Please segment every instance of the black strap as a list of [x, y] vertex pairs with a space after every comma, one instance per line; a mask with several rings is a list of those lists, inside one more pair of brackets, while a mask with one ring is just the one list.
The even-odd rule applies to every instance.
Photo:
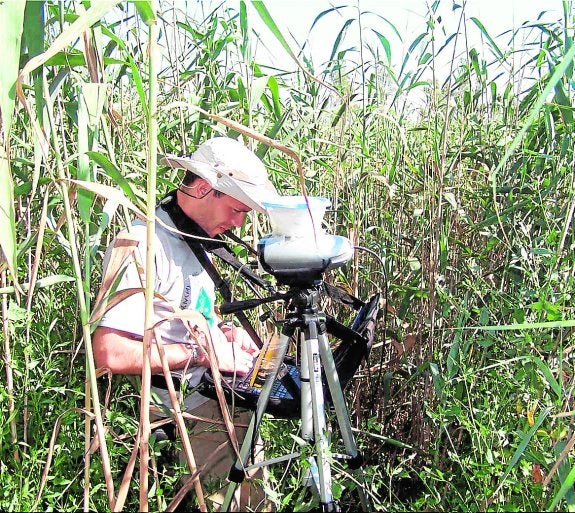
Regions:
[[357, 310], [364, 306], [365, 302], [357, 298], [351, 294], [340, 288], [329, 284], [324, 282], [323, 284], [327, 294], [330, 298], [334, 299]]
[[[222, 253], [221, 248], [225, 248], [224, 241], [206, 241], [195, 238], [194, 236], [209, 238], [207, 233], [184, 213], [177, 203], [175, 190], [171, 192], [160, 201], [161, 208], [169, 215], [176, 228], [189, 236], [182, 236], [222, 296], [225, 301], [230, 302], [233, 298], [230, 287], [221, 276], [209, 258], [206, 251]], [[235, 314], [242, 327], [260, 348], [263, 347], [263, 343], [244, 312], [238, 310]]]
[[226, 246], [214, 248], [211, 252], [227, 264], [234, 268], [250, 281], [262, 288], [266, 289], [270, 293], [274, 291], [271, 284], [255, 273], [248, 267], [237, 259]]

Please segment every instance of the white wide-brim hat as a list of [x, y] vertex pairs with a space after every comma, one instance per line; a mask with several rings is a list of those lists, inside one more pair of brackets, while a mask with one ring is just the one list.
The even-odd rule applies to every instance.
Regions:
[[243, 203], [247, 206], [260, 212], [266, 212], [263, 202], [272, 202], [280, 196], [267, 176], [266, 168], [258, 157], [240, 142], [234, 139], [225, 137], [215, 137], [201, 144], [190, 157], [182, 157], [167, 155], [162, 157], [161, 163], [174, 168], [183, 168], [206, 180], [212, 188], [232, 197]]

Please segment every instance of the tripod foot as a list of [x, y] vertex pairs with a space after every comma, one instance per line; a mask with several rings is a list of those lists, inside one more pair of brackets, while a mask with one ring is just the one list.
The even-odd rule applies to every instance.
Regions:
[[240, 483], [244, 480], [246, 475], [245, 470], [239, 468], [234, 464], [231, 468], [228, 475], [228, 480], [236, 483]]
[[322, 502], [320, 503], [322, 512], [327, 513], [335, 512], [339, 512], [340, 510], [338, 505], [335, 501], [331, 501], [327, 503]]
[[364, 461], [363, 455], [362, 454], [358, 452], [354, 457], [350, 458], [347, 462], [348, 466], [351, 470], [355, 470], [359, 468], [363, 465]]

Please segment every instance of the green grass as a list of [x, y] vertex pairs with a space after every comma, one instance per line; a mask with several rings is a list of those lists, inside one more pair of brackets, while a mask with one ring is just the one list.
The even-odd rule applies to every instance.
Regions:
[[[359, 12], [353, 2], [340, 10], [352, 25], [362, 24], [362, 39], [351, 41], [350, 31], [331, 43], [333, 61], [313, 64], [306, 48], [299, 48], [260, 3], [241, 4], [240, 12], [205, 3], [200, 17], [160, 4], [158, 45], [166, 60], [158, 67], [158, 151], [189, 154], [198, 143], [215, 134], [240, 135], [192, 109], [191, 105], [246, 125], [293, 148], [304, 162], [306, 191], [331, 198], [335, 209], [326, 213], [328, 228], [381, 256], [359, 251], [353, 262], [325, 277], [364, 297], [383, 289], [387, 307], [370, 360], [346, 393], [357, 440], [366, 456], [365, 477], [376, 510], [453, 510], [476, 511], [574, 510], [573, 453], [563, 449], [572, 441], [574, 239], [573, 148], [573, 4], [565, 0], [563, 17], [548, 23], [536, 19], [505, 39], [488, 33], [481, 20], [464, 18], [465, 30], [482, 34], [487, 46], [464, 49], [464, 39], [441, 33], [434, 23], [441, 2], [431, 4], [426, 32], [420, 35], [399, 34], [409, 51], [399, 68], [391, 65], [387, 53], [397, 54], [395, 26]], [[150, 76], [145, 45], [151, 3], [140, 13], [122, 2], [87, 32], [104, 67], [93, 69], [71, 25], [78, 14], [70, 3], [44, 3], [45, 24], [39, 24], [31, 7], [24, 13], [26, 45], [6, 49], [21, 67], [43, 48], [55, 56], [21, 78], [28, 107], [15, 109], [9, 139], [9, 162], [1, 154], [0, 243], [8, 261], [0, 263], [4, 360], [0, 363], [0, 510], [74, 510], [83, 509], [85, 388], [87, 361], [82, 320], [97, 291], [103, 249], [131, 214], [103, 196], [79, 191], [61, 179], [73, 178], [120, 188], [132, 203], [145, 210]], [[137, 388], [129, 381], [114, 377], [109, 403], [106, 398], [107, 377], [97, 378], [110, 472], [117, 493], [138, 426]], [[300, 492], [301, 464], [272, 470], [272, 485], [280, 508], [287, 510], [310, 507]], [[280, 191], [297, 194], [300, 184], [294, 160], [276, 149], [254, 144]], [[162, 465], [160, 446], [151, 441], [160, 472], [157, 482], [149, 472], [149, 508], [162, 511], [174, 495], [180, 470]], [[296, 71], [278, 70], [254, 59], [258, 38], [277, 41], [301, 63]], [[97, 449], [90, 459], [88, 508], [109, 510], [102, 456]], [[262, 427], [271, 455], [292, 451], [292, 426], [271, 420]], [[336, 489], [345, 508], [358, 504], [352, 480], [336, 467]], [[428, 75], [454, 47], [458, 58], [446, 83], [437, 83]], [[102, 105], [92, 104], [91, 70], [107, 83], [107, 99]], [[157, 171], [156, 195], [164, 194], [179, 178], [161, 166]], [[139, 509], [139, 474], [136, 466], [125, 509]], [[249, 241], [266, 233], [267, 224], [250, 220], [240, 234]], [[339, 14], [330, 8], [315, 21], [342, 24]], [[250, 20], [260, 16], [267, 31], [254, 34]], [[16, 72], [6, 65], [1, 83], [15, 83]], [[349, 320], [349, 312], [328, 303], [325, 309]], [[48, 145], [43, 153], [35, 126], [43, 128]], [[503, 84], [495, 78], [503, 67], [511, 72]], [[52, 459], [37, 503], [47, 459]], [[100, 107], [103, 111], [87, 125], [83, 122]], [[60, 45], [60, 34], [75, 35]], [[21, 36], [16, 22], [8, 28]], [[27, 283], [36, 285], [28, 298]], [[450, 14], [459, 20], [461, 8]]]

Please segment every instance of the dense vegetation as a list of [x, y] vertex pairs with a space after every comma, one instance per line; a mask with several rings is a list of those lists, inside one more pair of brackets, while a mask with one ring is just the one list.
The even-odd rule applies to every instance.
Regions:
[[[302, 159], [306, 193], [331, 197], [334, 207], [326, 216], [328, 228], [368, 249], [327, 278], [364, 298], [381, 289], [387, 302], [372, 355], [347, 391], [353, 427], [368, 459], [363, 470], [377, 510], [546, 510], [575, 508], [573, 316], [575, 179], [573, 105], [573, 2], [563, 0], [563, 16], [551, 21], [531, 20], [497, 38], [456, 4], [448, 15], [460, 20], [458, 34], [445, 33], [439, 12], [450, 1], [430, 3], [426, 31], [409, 37], [382, 18], [351, 5], [318, 13], [317, 21], [342, 24], [328, 62], [315, 63], [305, 47], [297, 48], [278, 28], [261, 2], [239, 3], [239, 9], [200, 3], [192, 14], [166, 4], [101, 2], [0, 2], [0, 29], [5, 61], [0, 74], [1, 146], [0, 153], [0, 213], [2, 333], [0, 510], [109, 510], [111, 480], [117, 493], [138, 431], [138, 388], [129, 380], [96, 375], [91, 354], [89, 316], [99, 283], [102, 253], [113, 234], [133, 216], [132, 204], [144, 211], [179, 178], [155, 162], [155, 152], [186, 154], [213, 134], [241, 135], [241, 125], [286, 145]], [[162, 444], [151, 438], [149, 509], [164, 510], [177, 491], [178, 469], [161, 464]], [[288, 195], [302, 190], [295, 160], [283, 151], [244, 136], [264, 160], [276, 185]], [[295, 465], [290, 472], [274, 471], [272, 484], [280, 509], [306, 508]], [[257, 62], [254, 47], [273, 40], [299, 64], [287, 70]], [[291, 452], [293, 426], [269, 420], [264, 429], [272, 455]], [[356, 506], [355, 486], [344, 469], [335, 469], [344, 508]], [[127, 510], [140, 508], [138, 469], [124, 487]], [[265, 220], [252, 220], [240, 233], [247, 242], [266, 232]], [[397, 37], [408, 49], [401, 66], [392, 65]], [[452, 66], [446, 81], [435, 79], [446, 54]], [[482, 47], [469, 46], [468, 33], [482, 34]], [[249, 21], [260, 18], [267, 29], [256, 34]], [[96, 425], [105, 433], [104, 450], [99, 446]], [[348, 40], [353, 27], [362, 28], [358, 40]], [[222, 124], [214, 114], [238, 124]]]

